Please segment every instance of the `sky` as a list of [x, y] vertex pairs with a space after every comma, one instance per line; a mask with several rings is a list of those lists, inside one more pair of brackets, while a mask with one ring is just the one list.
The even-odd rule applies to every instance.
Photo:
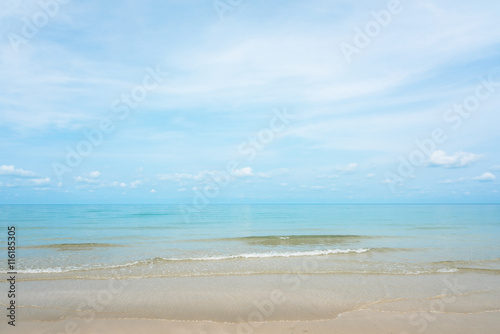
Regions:
[[0, 204], [67, 203], [176, 203], [192, 206], [233, 203], [500, 203], [500, 112], [500, 2], [485, 1], [368, 1], [156, 0], [136, 1], [12, 0], [0, 8]]

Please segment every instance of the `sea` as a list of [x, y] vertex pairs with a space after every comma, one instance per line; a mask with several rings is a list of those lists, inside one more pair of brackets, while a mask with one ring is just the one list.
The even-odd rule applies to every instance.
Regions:
[[[276, 274], [340, 274], [425, 275], [439, 273], [475, 272], [500, 274], [500, 205], [437, 205], [210, 205], [190, 213], [188, 218], [179, 205], [0, 205], [0, 247], [6, 251], [3, 258], [7, 258], [7, 227], [16, 226], [16, 267], [19, 280], [95, 279], [171, 277]], [[3, 262], [0, 273], [8, 273], [7, 261]]]

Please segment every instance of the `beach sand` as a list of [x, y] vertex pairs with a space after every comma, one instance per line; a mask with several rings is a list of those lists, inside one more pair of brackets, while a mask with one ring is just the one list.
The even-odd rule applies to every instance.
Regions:
[[[86, 279], [19, 281], [16, 329], [4, 322], [0, 323], [0, 332], [5, 333], [194, 333], [202, 334], [215, 333], [456, 333], [494, 333], [500, 326], [500, 275], [476, 271], [467, 273], [453, 273], [409, 275], [314, 274], [216, 276], [94, 280]], [[1, 282], [0, 289], [5, 290], [6, 284]]]
[[[107, 333], [117, 333], [130, 334], [135, 333], [222, 334], [244, 333], [269, 334], [294, 334], [305, 333], [324, 334], [341, 333], [364, 334], [371, 333], [376, 334], [395, 333], [399, 334], [412, 333], [427, 333], [431, 334], [444, 333], [470, 334], [477, 333], [496, 333], [499, 327], [498, 314], [474, 314], [470, 315], [442, 314], [436, 315], [433, 325], [421, 331], [407, 323], [408, 321], [397, 316], [369, 311], [357, 311], [334, 320], [316, 321], [291, 321], [256, 323], [249, 327], [228, 323], [219, 323], [200, 321], [186, 321], [186, 322], [162, 320], [116, 319], [98, 319], [87, 325], [76, 327], [72, 327], [62, 323], [27, 323], [16, 329], [16, 333], [80, 333], [84, 334]], [[55, 331], [54, 328], [61, 328]]]

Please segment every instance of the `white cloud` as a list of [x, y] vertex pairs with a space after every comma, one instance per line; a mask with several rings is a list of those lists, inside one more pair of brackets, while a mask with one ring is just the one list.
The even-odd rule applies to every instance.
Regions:
[[481, 158], [481, 155], [476, 154], [472, 153], [462, 152], [458, 152], [452, 155], [447, 155], [445, 151], [439, 150], [433, 152], [429, 158], [429, 165], [434, 166], [439, 166], [447, 168], [451, 168], [464, 167], [468, 166]]
[[75, 182], [93, 184], [98, 184], [102, 181], [99, 178], [101, 174], [99, 171], [93, 171], [88, 174], [88, 177], [84, 176], [79, 176], [75, 177]]
[[120, 187], [124, 188], [128, 185], [125, 184], [127, 183], [121, 182], [114, 181], [111, 185], [111, 186], [116, 187]]
[[[46, 186], [50, 184], [51, 179], [49, 177], [45, 177], [43, 178], [36, 178], [22, 179], [16, 178], [12, 180], [10, 180], [6, 183], [0, 182], [0, 186], [5, 187], [29, 187]], [[45, 190], [47, 189], [42, 189]]]
[[154, 189], [151, 189], [150, 193], [156, 193], [158, 192]]
[[144, 183], [140, 180], [136, 180], [136, 181], [131, 182], [130, 186], [132, 187], [130, 188], [136, 188]]
[[221, 173], [222, 172], [216, 171], [210, 171], [206, 170], [200, 172], [196, 174], [184, 173], [174, 173], [162, 174], [158, 175], [159, 179], [163, 181], [166, 181], [181, 182], [189, 180], [194, 181], [199, 181], [206, 180], [209, 176], [214, 177], [215, 177]]
[[252, 169], [251, 167], [244, 167], [242, 168], [233, 170], [231, 174], [238, 177], [251, 176], [253, 175]]
[[176, 191], [181, 192], [187, 191], [186, 190], [186, 188], [181, 188]]
[[443, 184], [450, 184], [462, 182], [466, 180], [466, 178], [462, 177], [461, 177], [457, 179], [448, 179], [443, 181], [439, 181], [438, 183]]
[[358, 167], [358, 164], [356, 163], [351, 163], [346, 166], [341, 166], [334, 168], [338, 171], [346, 173], [351, 173], [355, 171]]
[[44, 177], [46, 178], [30, 179], [27, 181], [32, 184], [37, 186], [46, 185], [50, 183], [50, 178], [48, 177]]
[[288, 174], [288, 169], [284, 168], [281, 168], [267, 172], [262, 172], [256, 173], [256, 176], [263, 178], [270, 178], [274, 176], [276, 176]]
[[380, 182], [383, 184], [397, 184], [401, 185], [401, 182], [395, 179], [385, 179]]
[[36, 176], [34, 172], [26, 170], [20, 169], [22, 168], [17, 168], [16, 169], [14, 165], [4, 165], [0, 166], [0, 175], [9, 175], [25, 177], [29, 177]]
[[99, 171], [92, 171], [89, 175], [90, 178], [99, 178], [101, 174]]
[[88, 178], [82, 176], [78, 176], [76, 177], [75, 178], [75, 182], [84, 183], [92, 184], [96, 184], [100, 183], [100, 180], [96, 179]]
[[159, 179], [165, 181], [174, 181], [179, 182], [185, 180], [197, 180], [199, 176], [195, 175], [186, 173], [171, 173], [167, 174], [162, 174], [158, 175]]
[[359, 165], [356, 163], [350, 163], [346, 165], [338, 166], [334, 167], [334, 169], [337, 173], [337, 174], [333, 174], [328, 172], [317, 175], [316, 174], [316, 178], [325, 179], [335, 179], [340, 177], [338, 174], [347, 174], [354, 173], [357, 169]]
[[171, 181], [180, 183], [184, 184], [188, 181], [195, 181], [199, 182], [206, 181], [205, 183], [214, 181], [218, 182], [218, 181], [227, 179], [228, 175], [239, 177], [259, 176], [260, 177], [268, 178], [275, 175], [279, 175], [285, 173], [285, 170], [281, 169], [269, 172], [254, 173], [251, 167], [244, 167], [232, 170], [230, 173], [227, 171], [220, 171], [212, 170], [214, 171], [205, 170], [195, 174], [191, 173], [174, 173], [162, 174], [158, 175], [158, 178], [163, 181]]
[[370, 173], [365, 176], [368, 178], [372, 178], [376, 175], [374, 173]]
[[489, 181], [493, 181], [496, 180], [496, 176], [493, 174], [489, 172], [486, 172], [481, 175], [477, 177], [475, 177], [472, 179], [479, 181], [485, 182]]

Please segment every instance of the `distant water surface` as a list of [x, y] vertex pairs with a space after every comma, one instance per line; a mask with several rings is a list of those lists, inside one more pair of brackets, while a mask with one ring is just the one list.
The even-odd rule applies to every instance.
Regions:
[[[24, 280], [37, 279], [123, 277], [151, 277], [283, 273], [349, 273], [415, 275], [439, 272], [481, 271], [500, 274], [500, 205], [214, 205], [190, 215], [188, 222], [177, 205], [1, 205], [0, 210], [0, 225], [5, 232], [7, 226], [15, 225], [17, 230], [19, 270]], [[2, 238], [0, 245], [5, 247], [6, 239]]]

